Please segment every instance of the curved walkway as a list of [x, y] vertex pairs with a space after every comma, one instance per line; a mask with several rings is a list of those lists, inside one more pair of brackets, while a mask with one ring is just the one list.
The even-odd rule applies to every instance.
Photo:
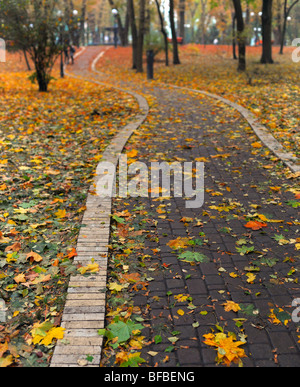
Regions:
[[[202, 208], [186, 209], [184, 198], [171, 198], [162, 202], [155, 202], [143, 197], [137, 202], [150, 212], [155, 225], [156, 241], [148, 240], [143, 252], [151, 263], [151, 278], [147, 291], [133, 294], [134, 303], [148, 316], [147, 341], [153, 343], [142, 350], [142, 356], [147, 362], [147, 366], [215, 366], [215, 351], [203, 345], [203, 334], [208, 333], [217, 323], [232, 331], [238, 331], [246, 337], [245, 349], [247, 357], [244, 363], [248, 366], [299, 366], [300, 360], [297, 325], [290, 320], [288, 325], [272, 322], [271, 311], [280, 308], [291, 313], [293, 300], [300, 296], [296, 263], [297, 253], [296, 245], [299, 225], [298, 212], [290, 203], [294, 198], [292, 181], [285, 178], [282, 167], [276, 166], [262, 155], [253, 150], [251, 144], [257, 140], [251, 129], [233, 109], [212, 101], [198, 94], [191, 95], [190, 90], [161, 88], [154, 83], [148, 86], [131, 85], [138, 95], [147, 93], [156, 101], [150, 112], [152, 120], [146, 120], [147, 106], [142, 106], [142, 114], [137, 119], [138, 125], [144, 122], [142, 132], [129, 139], [135, 127], [131, 126], [122, 138], [112, 143], [105, 153], [105, 158], [117, 164], [118, 156], [126, 142], [138, 149], [139, 159], [149, 165], [149, 154], [158, 155], [163, 160], [205, 161], [205, 202]], [[52, 361], [52, 366], [99, 365], [103, 341], [96, 331], [104, 325], [104, 317], [107, 255], [106, 245], [109, 237], [111, 203], [100, 201], [93, 196], [88, 198], [88, 207], [84, 220], [90, 227], [90, 243], [86, 244], [80, 236], [77, 260], [88, 261], [97, 254], [103, 256], [97, 259], [102, 270], [87, 283], [85, 278], [72, 277], [63, 321], [69, 345], [58, 342]], [[180, 260], [168, 244], [171, 240], [187, 236], [192, 239], [206, 238], [193, 249], [205, 254], [210, 262], [193, 265]], [[103, 75], [93, 78], [88, 67], [92, 60], [97, 60], [96, 48], [89, 48], [79, 61], [84, 67], [75, 74], [103, 84]], [[246, 217], [256, 219], [261, 216], [267, 226], [259, 230], [245, 229]], [[164, 351], [170, 344], [168, 337], [175, 331], [180, 332], [174, 350], [168, 354], [168, 362]], [[233, 301], [244, 306], [239, 313], [223, 311], [225, 301]], [[164, 327], [166, 334], [158, 348], [153, 339], [159, 327]], [[193, 299], [193, 309], [187, 303], [175, 301], [174, 295], [186, 295]], [[130, 197], [126, 202], [126, 210], [135, 209], [136, 199]], [[242, 329], [237, 329], [234, 318], [242, 322]], [[86, 354], [94, 357], [90, 363], [86, 359]], [[154, 359], [149, 353], [157, 353]], [[122, 202], [117, 210], [122, 211]], [[102, 220], [106, 223], [98, 227]], [[131, 86], [125, 83], [124, 89]], [[88, 300], [85, 307], [83, 300]]]

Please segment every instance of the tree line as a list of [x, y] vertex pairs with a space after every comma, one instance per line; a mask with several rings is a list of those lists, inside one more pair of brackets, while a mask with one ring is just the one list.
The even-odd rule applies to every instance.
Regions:
[[[172, 63], [176, 65], [180, 64], [179, 51], [179, 45], [180, 39], [184, 44], [186, 28], [186, 14], [188, 10], [194, 21], [198, 9], [202, 9], [197, 20], [200, 26], [201, 42], [205, 42], [207, 15], [216, 11], [220, 14], [219, 23], [221, 28], [225, 18], [225, 12], [229, 12], [232, 16], [232, 42], [235, 56], [235, 46], [238, 46], [238, 71], [246, 71], [246, 48], [249, 41], [247, 26], [251, 9], [259, 10], [262, 39], [262, 48], [261, 63], [273, 63], [272, 52], [272, 27], [274, 19], [273, 13], [276, 4], [276, 17], [279, 16], [283, 22], [279, 24], [278, 30], [280, 34], [280, 52], [283, 52], [287, 27], [287, 22], [293, 8], [298, 4], [300, 0], [224, 0], [220, 3], [215, 0], [157, 0], [153, 2], [149, 0], [100, 0], [107, 1], [110, 9], [115, 11], [115, 15], [120, 41], [123, 46], [128, 45], [130, 35], [132, 48], [132, 68], [139, 72], [143, 72], [143, 56], [145, 48], [145, 38], [155, 21], [161, 34], [165, 56], [165, 64], [169, 65], [169, 52], [171, 47], [172, 57]], [[14, 49], [22, 50], [29, 66], [28, 55], [34, 64], [35, 70], [33, 77], [37, 80], [40, 91], [47, 91], [52, 69], [56, 60], [66, 49], [71, 44], [86, 44], [84, 32], [88, 0], [74, 0], [79, 10], [74, 13], [74, 5], [73, 0], [0, 0], [0, 37], [12, 43]]]

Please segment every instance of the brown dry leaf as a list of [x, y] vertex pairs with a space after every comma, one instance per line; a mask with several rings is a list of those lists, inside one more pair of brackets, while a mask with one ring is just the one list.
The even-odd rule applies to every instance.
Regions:
[[11, 251], [16, 252], [18, 252], [21, 248], [21, 244], [19, 242], [15, 242], [13, 245], [9, 246], [6, 247], [5, 252]]
[[186, 248], [188, 246], [189, 238], [185, 237], [178, 237], [177, 239], [169, 241], [167, 244], [167, 245], [173, 249], [179, 249]]
[[14, 277], [14, 281], [18, 283], [22, 283], [26, 282], [25, 274], [23, 273], [22, 273], [18, 274], [18, 275]]
[[31, 260], [32, 261], [38, 262], [42, 261], [43, 258], [37, 253], [36, 253], [32, 251], [31, 252], [27, 254], [26, 258]]

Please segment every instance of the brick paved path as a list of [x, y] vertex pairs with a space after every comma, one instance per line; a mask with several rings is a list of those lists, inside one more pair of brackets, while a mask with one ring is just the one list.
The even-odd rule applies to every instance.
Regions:
[[[194, 161], [199, 158], [205, 162], [205, 204], [199, 209], [186, 209], [184, 198], [171, 198], [160, 201], [149, 198], [128, 198], [124, 200], [113, 199], [113, 210], [135, 212], [137, 207], [147, 210], [147, 217], [151, 217], [152, 223], [144, 223], [144, 229], [147, 236], [142, 253], [148, 257], [142, 267], [134, 254], [129, 256], [129, 264], [138, 272], [152, 277], [146, 291], [131, 292], [132, 301], [147, 317], [143, 334], [151, 344], [142, 349], [142, 356], [146, 361], [145, 366], [215, 366], [216, 351], [203, 343], [203, 334], [209, 333], [218, 324], [226, 330], [246, 335], [245, 351], [248, 357], [242, 360], [245, 366], [300, 366], [300, 360], [298, 324], [289, 319], [287, 325], [275, 322], [269, 317], [272, 309], [278, 314], [278, 307], [291, 315], [294, 309], [291, 302], [300, 295], [298, 282], [300, 253], [295, 248], [299, 234], [299, 211], [296, 206], [294, 193], [290, 189], [294, 189], [297, 181], [265, 147], [260, 148], [250, 145], [259, 141], [251, 129], [238, 113], [229, 107], [205, 97], [184, 91], [158, 87], [153, 83], [148, 87], [140, 86], [140, 91], [149, 96], [154, 103], [151, 108], [149, 117], [138, 133], [129, 140], [128, 147], [138, 150], [138, 160], [150, 165], [150, 161]], [[210, 262], [191, 264], [178, 259], [179, 254], [166, 244], [179, 237], [187, 237], [198, 240], [192, 250], [207, 256]], [[258, 219], [268, 226], [256, 231], [244, 227], [249, 219]], [[223, 305], [226, 300], [234, 301], [243, 307], [239, 312], [226, 312]], [[169, 337], [175, 332], [178, 339], [172, 352], [164, 352], [170, 345]], [[180, 294], [189, 296], [194, 308], [188, 300], [180, 302], [173, 297]], [[236, 327], [236, 318], [244, 318], [242, 327]], [[153, 339], [158, 333], [163, 340], [156, 345]], [[254, 274], [256, 278], [252, 282], [248, 274]], [[243, 253], [243, 245], [250, 249]], [[149, 355], [149, 351], [158, 353], [154, 356]], [[118, 252], [111, 250], [111, 257]], [[185, 312], [178, 315], [178, 309]], [[132, 89], [139, 86], [130, 85]]]
[[[160, 269], [149, 272], [154, 281], [149, 282], [148, 292], [141, 292], [133, 297], [134, 305], [142, 307], [150, 304], [149, 327], [141, 333], [151, 339], [160, 332], [164, 341], [159, 344], [152, 343], [141, 351], [148, 365], [171, 366], [201, 366], [214, 365], [216, 353], [213, 349], [203, 344], [203, 336], [218, 324], [228, 331], [240, 333], [233, 318], [245, 318], [243, 333], [247, 336], [245, 347], [248, 358], [243, 361], [245, 366], [300, 366], [300, 361], [298, 324], [290, 320], [287, 325], [273, 323], [269, 317], [271, 309], [281, 308], [290, 315], [295, 308], [291, 306], [293, 299], [300, 296], [298, 281], [300, 253], [295, 249], [295, 242], [299, 234], [299, 215], [299, 210], [290, 204], [296, 197], [288, 189], [296, 186], [296, 179], [291, 179], [291, 174], [265, 147], [257, 148], [250, 145], [259, 141], [240, 114], [222, 103], [184, 91], [155, 87], [155, 83], [141, 90], [156, 102], [150, 111], [150, 116], [139, 135], [134, 136], [127, 145], [138, 150], [138, 161], [143, 161], [150, 167], [150, 161], [193, 161], [198, 158], [205, 158], [205, 204], [200, 209], [186, 209], [183, 197], [160, 201], [142, 198], [126, 200], [126, 205], [117, 200], [113, 201], [117, 210], [134, 210], [138, 206], [144, 206], [156, 223], [156, 238], [148, 239], [143, 253], [150, 256], [147, 267]], [[207, 242], [202, 246], [196, 246], [193, 250], [209, 256], [209, 262], [192, 266], [178, 259], [178, 254], [166, 244], [180, 236], [198, 238], [200, 234]], [[253, 215], [257, 213], [282, 223], [267, 222], [268, 226], [256, 231], [243, 227], [247, 222], [246, 215]], [[164, 364], [165, 354], [164, 349], [170, 345], [168, 338], [173, 331], [180, 332], [175, 351], [168, 353], [169, 361]], [[227, 299], [241, 304], [243, 312], [225, 312], [223, 304]], [[188, 302], [177, 302], [174, 296], [180, 294], [191, 296], [196, 309], [188, 309]], [[254, 252], [242, 256], [237, 250], [244, 244], [248, 247], [254, 246]], [[259, 271], [252, 272], [257, 276], [252, 284], [248, 282], [249, 266], [255, 266]], [[148, 351], [160, 352], [155, 357], [149, 356]], [[181, 218], [193, 218], [192, 222], [183, 222]], [[185, 313], [182, 317], [176, 312], [181, 308]], [[199, 313], [208, 310], [207, 314]]]

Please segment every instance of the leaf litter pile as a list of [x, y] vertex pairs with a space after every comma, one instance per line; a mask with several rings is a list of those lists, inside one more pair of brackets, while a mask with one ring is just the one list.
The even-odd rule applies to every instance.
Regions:
[[[101, 366], [175, 366], [216, 364], [224, 366], [278, 365], [299, 364], [300, 327], [292, 319], [293, 312], [292, 301], [299, 296], [300, 223], [299, 214], [300, 199], [299, 173], [293, 173], [263, 146], [237, 112], [226, 106], [189, 93], [176, 92], [171, 89], [153, 89], [143, 88], [152, 107], [146, 122], [131, 138], [125, 150], [130, 164], [137, 160], [145, 162], [149, 167], [151, 161], [197, 161], [205, 163], [205, 204], [196, 210], [186, 210], [184, 200], [171, 197], [113, 199], [113, 205], [107, 302], [106, 326], [98, 332], [105, 337]], [[107, 63], [114, 58], [114, 51], [108, 51]], [[119, 79], [124, 70], [119, 68]], [[132, 80], [139, 78], [132, 75]]]
[[16, 73], [4, 72], [0, 74], [0, 148], [1, 152], [0, 169], [1, 176], [0, 187], [0, 299], [1, 303], [0, 338], [0, 366], [47, 366], [56, 340], [63, 337], [63, 331], [59, 326], [70, 274], [75, 275], [81, 269], [73, 264], [72, 259], [76, 254], [76, 243], [81, 221], [85, 208], [85, 200], [97, 165], [106, 146], [119, 129], [135, 114], [136, 106], [135, 101], [122, 93], [90, 83], [69, 78], [57, 79], [51, 83], [49, 93], [41, 94], [36, 91], [37, 87], [28, 81], [28, 73], [18, 72], [20, 66], [18, 61]]

